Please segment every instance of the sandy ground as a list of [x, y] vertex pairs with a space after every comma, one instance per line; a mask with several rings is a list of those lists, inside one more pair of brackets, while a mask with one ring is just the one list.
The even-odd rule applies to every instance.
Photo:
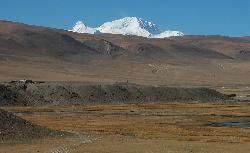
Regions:
[[154, 103], [150, 104], [127, 104], [93, 105], [63, 106], [27, 107], [9, 107], [4, 109], [15, 113], [19, 116], [38, 124], [55, 129], [67, 131], [75, 131], [76, 137], [56, 139], [40, 140], [23, 144], [0, 144], [0, 152], [22, 153], [31, 152], [44, 152], [63, 153], [67, 152], [106, 153], [169, 153], [177, 153], [181, 152], [188, 153], [196, 152], [201, 153], [246, 153], [250, 148], [250, 127], [213, 127], [206, 125], [210, 123], [215, 122], [242, 121], [246, 122], [250, 121], [250, 104], [246, 103], [234, 104], [210, 104], [206, 103], [202, 104], [198, 103]]

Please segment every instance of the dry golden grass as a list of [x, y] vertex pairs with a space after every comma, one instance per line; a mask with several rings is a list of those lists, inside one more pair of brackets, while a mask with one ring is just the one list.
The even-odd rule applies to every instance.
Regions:
[[30, 144], [24, 144], [12, 145], [12, 150], [6, 145], [0, 145], [0, 152], [24, 153], [31, 152], [35, 150], [40, 150], [40, 152], [49, 152], [58, 148], [65, 148], [65, 146], [75, 149], [70, 152], [77, 153], [115, 153], [119, 152], [124, 153], [146, 153], [191, 153], [195, 152], [202, 153], [225, 153], [246, 152], [249, 150], [250, 138], [250, 128], [228, 127], [211, 127], [206, 125], [211, 122], [236, 121], [248, 121], [250, 114], [250, 104], [246, 103], [228, 104], [192, 103], [149, 103], [147, 104], [111, 104], [63, 106], [24, 107], [4, 107], [5, 110], [16, 113], [22, 117], [37, 124], [59, 130], [82, 132], [100, 137], [100, 139], [88, 143], [75, 146], [74, 143], [79, 143], [79, 139], [75, 138], [52, 140], [39, 140]]
[[22, 112], [21, 117], [38, 124], [41, 125], [59, 130], [97, 133], [116, 134], [130, 136], [135, 136], [139, 138], [150, 139], [162, 139], [185, 140], [212, 142], [246, 142], [250, 141], [250, 129], [246, 128], [212, 127], [206, 125], [212, 122], [250, 120], [247, 116], [250, 116], [250, 104], [222, 104], [178, 103], [165, 104], [163, 103], [152, 103], [150, 104], [121, 104], [99, 105], [58, 106], [38, 107], [14, 107], [6, 108], [4, 109], [13, 112]]

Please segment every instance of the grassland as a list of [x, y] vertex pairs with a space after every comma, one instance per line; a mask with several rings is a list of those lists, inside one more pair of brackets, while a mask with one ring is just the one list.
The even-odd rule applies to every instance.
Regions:
[[[229, 104], [189, 103], [151, 103], [149, 104], [130, 104], [88, 105], [62, 106], [26, 107], [5, 107], [4, 109], [18, 114], [17, 115], [34, 123], [54, 129], [66, 131], [72, 131], [83, 134], [87, 134], [90, 137], [96, 137], [95, 139], [80, 145], [71, 150], [74, 152], [81, 152], [85, 150], [89, 152], [98, 152], [102, 151], [106, 153], [115, 152], [143, 152], [147, 151], [152, 152], [225, 152], [246, 152], [249, 147], [250, 141], [250, 128], [232, 127], [212, 127], [207, 124], [217, 122], [242, 121], [250, 121], [250, 104], [246, 103]], [[60, 140], [62, 143], [58, 144], [58, 139], [48, 145], [48, 151], [60, 146], [70, 146], [77, 142], [79, 137]], [[35, 142], [32, 144], [24, 145], [18, 144], [24, 151], [26, 147], [37, 146], [38, 151], [40, 147], [48, 144], [44, 142]], [[2, 151], [7, 148], [1, 145]]]

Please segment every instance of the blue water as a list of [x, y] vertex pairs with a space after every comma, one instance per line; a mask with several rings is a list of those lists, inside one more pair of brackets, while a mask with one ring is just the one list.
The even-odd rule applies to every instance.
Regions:
[[250, 122], [221, 122], [217, 123], [210, 123], [209, 126], [218, 127], [250, 127]]

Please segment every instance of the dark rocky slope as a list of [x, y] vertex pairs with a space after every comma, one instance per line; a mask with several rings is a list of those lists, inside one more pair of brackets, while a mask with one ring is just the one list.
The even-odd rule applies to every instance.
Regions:
[[[47, 82], [45, 83], [30, 83], [26, 84], [14, 83], [10, 84], [1, 91], [4, 94], [9, 94], [10, 96], [1, 96], [1, 106], [10, 105], [32, 105], [55, 104], [73, 104], [96, 103], [118, 103], [141, 102], [173, 102], [177, 101], [186, 102], [198, 101], [203, 102], [212, 102], [225, 101], [229, 97], [214, 90], [206, 88], [195, 88], [173, 87], [142, 86], [130, 84], [126, 84], [116, 83], [111, 85], [99, 84], [88, 84], [73, 82]], [[12, 103], [13, 98], [11, 96], [13, 94], [17, 94], [20, 99], [13, 99], [17, 102]]]
[[32, 139], [42, 138], [52, 136], [62, 136], [66, 133], [56, 131], [33, 124], [19, 117], [18, 117], [11, 113], [4, 111], [0, 109], [0, 143], [11, 142], [28, 141]]

